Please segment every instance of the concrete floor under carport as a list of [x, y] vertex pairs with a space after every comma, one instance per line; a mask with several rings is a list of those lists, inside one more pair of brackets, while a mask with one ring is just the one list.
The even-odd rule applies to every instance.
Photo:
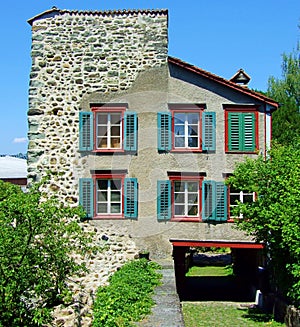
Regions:
[[[255, 302], [256, 291], [264, 287], [262, 277], [259, 273], [259, 267], [263, 266], [264, 262], [263, 251], [264, 245], [261, 243], [245, 242], [223, 241], [178, 240], [172, 239], [170, 241], [173, 246], [173, 256], [177, 291], [181, 301], [226, 301]], [[191, 248], [202, 248], [200, 247], [230, 248], [233, 264], [234, 276], [214, 277], [186, 277], [186, 273], [193, 263], [191, 259]]]

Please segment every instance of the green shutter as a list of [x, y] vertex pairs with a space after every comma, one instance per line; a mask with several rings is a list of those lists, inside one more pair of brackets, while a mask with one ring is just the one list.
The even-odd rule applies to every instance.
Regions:
[[158, 221], [166, 221], [171, 219], [171, 182], [168, 180], [164, 181], [158, 181], [157, 184], [157, 217]]
[[215, 198], [215, 182], [213, 181], [203, 181], [202, 186], [202, 220], [205, 221], [213, 220], [214, 218]]
[[94, 214], [94, 205], [93, 201], [94, 197], [93, 186], [93, 179], [91, 178], [82, 178], [80, 179], [79, 180], [79, 202], [85, 210], [87, 219], [88, 218], [92, 218]]
[[255, 143], [256, 145], [255, 138], [255, 114], [253, 113], [244, 113], [243, 116], [243, 129], [244, 127], [243, 134], [243, 150], [246, 151], [255, 151]]
[[159, 112], [158, 115], [157, 119], [158, 125], [158, 150], [161, 151], [170, 151], [172, 146], [171, 129], [171, 114], [169, 113], [163, 112]]
[[251, 151], [251, 152], [255, 151], [256, 140], [255, 139], [255, 113], [244, 113], [240, 112], [238, 113], [232, 112], [228, 112], [228, 150], [233, 151]]
[[82, 151], [89, 151], [93, 150], [93, 113], [91, 112], [80, 112], [79, 115], [79, 150]]
[[215, 220], [219, 222], [226, 221], [227, 221], [227, 189], [226, 185], [222, 182], [216, 182], [215, 185], [215, 194], [216, 198], [215, 203], [216, 203], [215, 214]]
[[137, 218], [138, 214], [138, 196], [137, 179], [135, 178], [125, 178], [124, 183], [124, 214], [125, 218], [129, 218], [134, 219], [132, 218]]
[[241, 150], [241, 146], [242, 126], [242, 113], [238, 113], [230, 112], [228, 114], [228, 150], [233, 151], [237, 151]]
[[134, 112], [125, 112], [124, 119], [124, 150], [129, 151], [137, 151], [137, 114]]
[[203, 112], [202, 119], [202, 150], [205, 151], [215, 151], [216, 149], [216, 113], [214, 112]]
[[227, 221], [227, 188], [223, 182], [207, 181], [203, 181], [202, 186], [202, 220], [205, 221], [218, 222], [222, 222]]

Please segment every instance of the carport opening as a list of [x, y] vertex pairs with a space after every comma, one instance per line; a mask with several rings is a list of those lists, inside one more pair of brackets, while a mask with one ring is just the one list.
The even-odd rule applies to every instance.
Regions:
[[253, 246], [253, 242], [248, 248], [246, 244], [229, 243], [209, 244], [199, 242], [195, 244], [189, 244], [173, 245], [173, 252], [176, 280], [177, 291], [181, 301], [225, 301], [248, 302], [254, 302], [258, 291], [261, 287], [260, 268], [263, 264], [262, 245]]

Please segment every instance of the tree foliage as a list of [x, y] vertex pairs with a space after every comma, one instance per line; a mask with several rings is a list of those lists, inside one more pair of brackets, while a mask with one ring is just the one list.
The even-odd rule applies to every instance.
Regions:
[[273, 138], [278, 142], [284, 145], [288, 145], [297, 140], [300, 134], [300, 43], [297, 48], [298, 49], [289, 54], [283, 54], [282, 73], [282, 79], [277, 79], [273, 77], [270, 77], [268, 83], [268, 90], [267, 95], [281, 104], [281, 106], [273, 115]]
[[83, 232], [77, 221], [84, 214], [80, 208], [72, 208], [63, 206], [59, 201], [54, 198], [42, 200], [38, 185], [33, 186], [28, 193], [22, 192], [19, 187], [0, 181], [0, 316], [0, 326], [35, 326], [42, 325], [50, 319], [52, 307], [66, 299], [68, 292], [66, 283], [67, 277], [85, 269], [84, 265], [77, 265], [70, 253], [88, 249], [89, 237]]
[[239, 164], [234, 171], [234, 175], [229, 178], [227, 182], [237, 188], [243, 190], [251, 192], [256, 192], [257, 198], [255, 202], [251, 203], [240, 203], [237, 207], [238, 213], [243, 213], [243, 218], [237, 219], [237, 227], [251, 235], [258, 241], [262, 241], [265, 243], [267, 252], [271, 259], [269, 263], [271, 268], [274, 273], [275, 283], [279, 288], [282, 295], [287, 295], [295, 304], [300, 305], [300, 147], [274, 145], [270, 153], [270, 157], [266, 159], [260, 157], [257, 159], [248, 159], [244, 162]]

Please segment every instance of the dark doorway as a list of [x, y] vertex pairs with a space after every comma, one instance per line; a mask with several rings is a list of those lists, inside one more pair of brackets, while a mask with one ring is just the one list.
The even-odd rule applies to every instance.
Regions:
[[[175, 269], [177, 291], [181, 301], [222, 301], [245, 302], [254, 302], [259, 283], [258, 276], [258, 267], [260, 264], [262, 256], [262, 246], [244, 248], [239, 244], [234, 244], [230, 247], [228, 242], [218, 248], [228, 247], [228, 251], [226, 254], [216, 252], [213, 256], [208, 254], [205, 248], [207, 248], [207, 242], [205, 242], [206, 247], [198, 247], [196, 252], [194, 246], [186, 246], [189, 245], [186, 241], [183, 246], [173, 246], [173, 253]], [[213, 270], [211, 274], [201, 272], [203, 267], [212, 268], [216, 266], [220, 267], [217, 271], [229, 269], [228, 273], [221, 273], [214, 274], [214, 269], [203, 269], [209, 271]], [[200, 245], [202, 244], [193, 242], [191, 245]], [[196, 273], [190, 273], [191, 269], [195, 269]], [[201, 252], [201, 248], [203, 248], [204, 252]], [[212, 243], [215, 247], [216, 242]]]

